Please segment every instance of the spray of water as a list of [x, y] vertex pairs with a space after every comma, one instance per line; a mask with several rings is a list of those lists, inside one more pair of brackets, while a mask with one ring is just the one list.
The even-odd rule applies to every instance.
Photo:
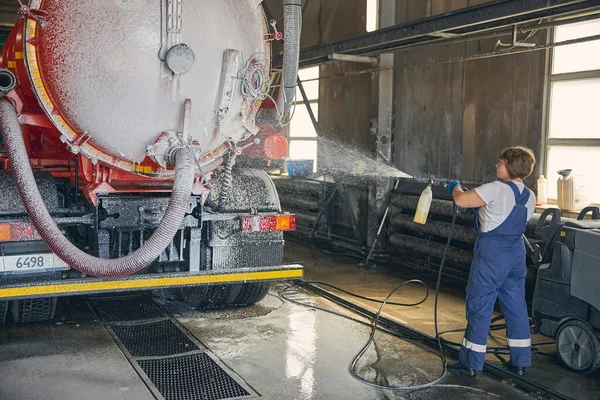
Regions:
[[391, 166], [378, 162], [368, 155], [350, 146], [321, 137], [319, 140], [319, 172], [330, 175], [340, 175], [367, 178], [402, 178], [411, 179], [413, 177]]

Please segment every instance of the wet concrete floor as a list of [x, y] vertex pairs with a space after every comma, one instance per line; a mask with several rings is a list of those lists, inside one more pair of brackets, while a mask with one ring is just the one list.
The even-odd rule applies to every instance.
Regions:
[[[437, 387], [414, 391], [395, 391], [383, 390], [360, 383], [349, 374], [347, 366], [369, 338], [370, 329], [353, 321], [312, 308], [303, 307], [280, 298], [286, 283], [273, 285], [268, 297], [253, 307], [206, 312], [191, 310], [179, 301], [156, 298], [156, 303], [173, 316], [218, 357], [264, 398], [275, 399], [526, 399], [531, 397], [513, 387], [510, 382], [500, 382], [483, 374], [474, 379], [463, 376], [447, 374]], [[60, 300], [58, 314], [53, 322], [40, 324], [0, 326], [0, 399], [150, 399], [154, 398], [102, 324], [97, 321], [82, 297]], [[383, 385], [419, 385], [437, 379], [442, 372], [441, 362], [438, 356], [415, 344], [378, 332], [374, 341], [356, 365], [355, 372], [365, 380]], [[289, 261], [302, 261], [306, 266], [306, 280], [324, 280], [367, 296], [381, 297], [406, 278], [390, 270], [361, 271], [353, 262], [320, 255], [311, 249], [290, 243], [286, 256]], [[580, 377], [560, 368], [552, 358], [540, 359], [536, 356], [536, 366], [532, 371], [536, 379], [541, 376], [576, 399], [600, 398], [597, 394], [597, 378]], [[431, 299], [421, 306], [406, 309], [390, 308], [387, 315], [426, 332], [431, 333]], [[464, 325], [463, 303], [460, 292], [449, 291], [442, 296], [442, 329], [454, 329]], [[324, 299], [295, 286], [285, 292], [286, 296], [302, 303], [325, 308], [349, 316], [349, 312]], [[423, 295], [421, 288], [407, 288], [397, 300], [409, 301]]]
[[[382, 300], [398, 285], [406, 280], [422, 278], [410, 270], [403, 270], [397, 266], [381, 266], [374, 270], [366, 270], [357, 267], [357, 262], [343, 258], [329, 256], [310, 247], [288, 241], [286, 245], [286, 262], [299, 262], [305, 266], [305, 280], [325, 282], [364, 296]], [[600, 399], [600, 374], [584, 375], [573, 372], [563, 367], [557, 358], [554, 344], [538, 347], [545, 355], [537, 354], [533, 356], [533, 366], [526, 371], [529, 378], [570, 397], [583, 400]], [[442, 287], [439, 309], [439, 328], [441, 332], [466, 327], [464, 294], [462, 290], [447, 285]], [[387, 306], [384, 310], [383, 315], [430, 335], [434, 335], [433, 316], [434, 297], [432, 291], [428, 300], [417, 307], [403, 307]], [[405, 286], [390, 301], [411, 303], [419, 301], [424, 296], [424, 290], [418, 286]], [[379, 304], [351, 297], [323, 286], [326, 289], [365, 308], [377, 311]], [[506, 346], [505, 330], [492, 331], [488, 340], [488, 346]], [[535, 334], [532, 338], [532, 343], [554, 342], [551, 338]], [[460, 343], [463, 333], [444, 334], [443, 338]], [[488, 361], [499, 363], [499, 359], [493, 355], [488, 355]], [[429, 281], [428, 285], [433, 291], [436, 282]]]

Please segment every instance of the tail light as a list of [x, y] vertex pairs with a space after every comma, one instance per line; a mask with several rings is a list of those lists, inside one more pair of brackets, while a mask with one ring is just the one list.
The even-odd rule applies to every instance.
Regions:
[[259, 232], [282, 231], [292, 231], [296, 229], [296, 216], [292, 214], [287, 214], [283, 215], [250, 215], [242, 216], [241, 221], [241, 232]]
[[31, 223], [5, 223], [0, 225], [0, 242], [15, 241], [26, 241], [41, 240], [41, 238]]

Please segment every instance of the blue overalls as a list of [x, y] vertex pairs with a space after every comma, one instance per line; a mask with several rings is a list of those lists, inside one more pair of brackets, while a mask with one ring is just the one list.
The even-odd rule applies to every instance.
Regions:
[[506, 182], [514, 192], [516, 205], [503, 223], [490, 232], [480, 232], [476, 212], [476, 228], [479, 233], [475, 246], [473, 259], [467, 289], [466, 314], [468, 325], [459, 354], [459, 361], [467, 367], [481, 371], [486, 357], [487, 340], [495, 303], [498, 298], [506, 322], [507, 340], [510, 350], [511, 364], [516, 367], [528, 367], [531, 363], [531, 349], [530, 326], [525, 298], [526, 252], [522, 236], [526, 229], [527, 221], [527, 203], [531, 192], [525, 187], [522, 194], [514, 182]]

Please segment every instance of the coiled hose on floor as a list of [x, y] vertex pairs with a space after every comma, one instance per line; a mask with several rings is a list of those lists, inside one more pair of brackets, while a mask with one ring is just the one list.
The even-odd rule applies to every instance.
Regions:
[[52, 251], [71, 267], [88, 275], [98, 277], [121, 277], [133, 274], [148, 266], [157, 259], [172, 241], [182, 224], [189, 205], [195, 173], [195, 162], [193, 154], [186, 148], [178, 149], [175, 154], [175, 178], [171, 196], [164, 217], [150, 238], [137, 251], [118, 259], [103, 259], [92, 256], [79, 249], [65, 237], [49, 213], [36, 184], [15, 108], [7, 100], [1, 100], [0, 105], [0, 129], [8, 156], [16, 186], [27, 213], [36, 229]]

